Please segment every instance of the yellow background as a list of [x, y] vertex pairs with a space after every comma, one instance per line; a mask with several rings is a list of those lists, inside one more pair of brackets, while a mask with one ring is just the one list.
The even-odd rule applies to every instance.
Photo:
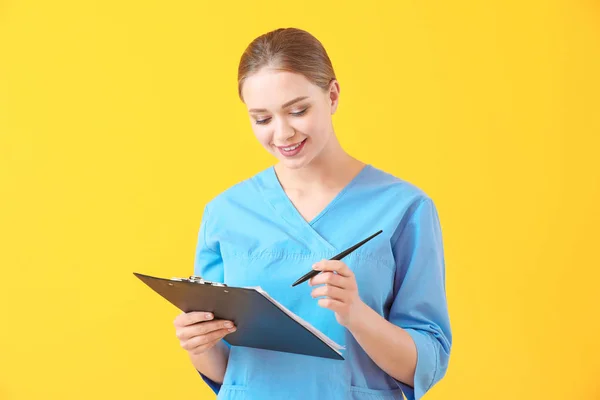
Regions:
[[599, 261], [600, 3], [591, 0], [537, 1], [396, 1], [359, 3], [308, 1], [296, 2], [112, 1], [7, 1], [0, 2], [0, 399], [135, 399], [214, 398], [192, 368], [174, 335], [172, 320], [178, 312], [131, 275], [135, 271], [163, 276], [188, 276], [192, 271], [196, 237], [204, 204], [219, 192], [266, 167], [274, 161], [254, 140], [245, 110], [236, 93], [236, 73], [240, 55], [251, 39], [274, 28], [292, 26], [309, 30], [326, 45], [341, 85], [341, 102], [333, 123], [344, 147], [359, 158], [420, 186], [434, 198], [441, 216], [446, 250], [447, 286], [454, 341], [449, 373], [426, 397], [430, 399], [600, 399]]

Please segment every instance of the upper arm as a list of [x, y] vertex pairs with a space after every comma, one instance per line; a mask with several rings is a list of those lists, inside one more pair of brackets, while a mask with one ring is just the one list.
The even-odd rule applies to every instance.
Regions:
[[198, 233], [194, 262], [194, 275], [200, 276], [204, 279], [219, 282], [223, 282], [224, 278], [224, 274], [223, 261], [217, 243], [211, 237], [211, 227], [210, 212], [208, 206], [206, 206], [203, 214]]
[[[204, 210], [198, 234], [194, 262], [194, 275], [200, 276], [204, 279], [219, 282], [223, 282], [224, 274], [223, 261], [220, 253], [218, 247], [214, 241], [210, 238], [210, 216], [207, 205]], [[204, 381], [213, 391], [217, 395], [222, 385], [213, 381], [199, 371], [198, 372]]]
[[394, 286], [394, 299], [390, 309], [389, 320], [407, 331], [413, 339], [417, 348], [417, 365], [413, 387], [399, 383], [408, 399], [419, 399], [436, 383], [444, 376], [448, 365], [452, 338], [445, 289], [445, 262], [441, 229], [438, 212], [432, 200], [424, 196], [409, 212], [393, 245], [393, 251], [396, 262], [396, 272]]

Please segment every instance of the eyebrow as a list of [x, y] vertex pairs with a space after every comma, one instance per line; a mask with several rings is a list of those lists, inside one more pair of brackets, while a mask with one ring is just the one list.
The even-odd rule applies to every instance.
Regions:
[[[294, 99], [283, 104], [281, 108], [283, 109], [292, 105], [296, 103], [309, 97], [307, 96], [302, 96]], [[265, 112], [269, 110], [264, 109], [260, 109], [254, 108], [249, 110], [250, 113], [255, 112]]]

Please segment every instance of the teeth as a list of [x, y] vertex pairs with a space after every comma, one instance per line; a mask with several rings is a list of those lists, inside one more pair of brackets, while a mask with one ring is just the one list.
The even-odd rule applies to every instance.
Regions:
[[291, 151], [299, 147], [301, 143], [300, 143], [296, 145], [291, 147], [284, 148], [285, 151]]

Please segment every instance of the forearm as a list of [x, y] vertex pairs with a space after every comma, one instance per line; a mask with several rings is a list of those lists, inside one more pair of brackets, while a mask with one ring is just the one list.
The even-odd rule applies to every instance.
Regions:
[[204, 375], [216, 383], [222, 384], [223, 382], [229, 355], [229, 348], [221, 339], [218, 344], [202, 354], [194, 355], [188, 353], [193, 366]]
[[394, 378], [410, 386], [414, 386], [414, 377], [417, 361], [417, 351], [415, 343], [409, 334], [403, 329], [391, 323], [365, 304], [363, 303], [360, 315], [349, 329], [357, 341], [374, 362], [383, 370]]

